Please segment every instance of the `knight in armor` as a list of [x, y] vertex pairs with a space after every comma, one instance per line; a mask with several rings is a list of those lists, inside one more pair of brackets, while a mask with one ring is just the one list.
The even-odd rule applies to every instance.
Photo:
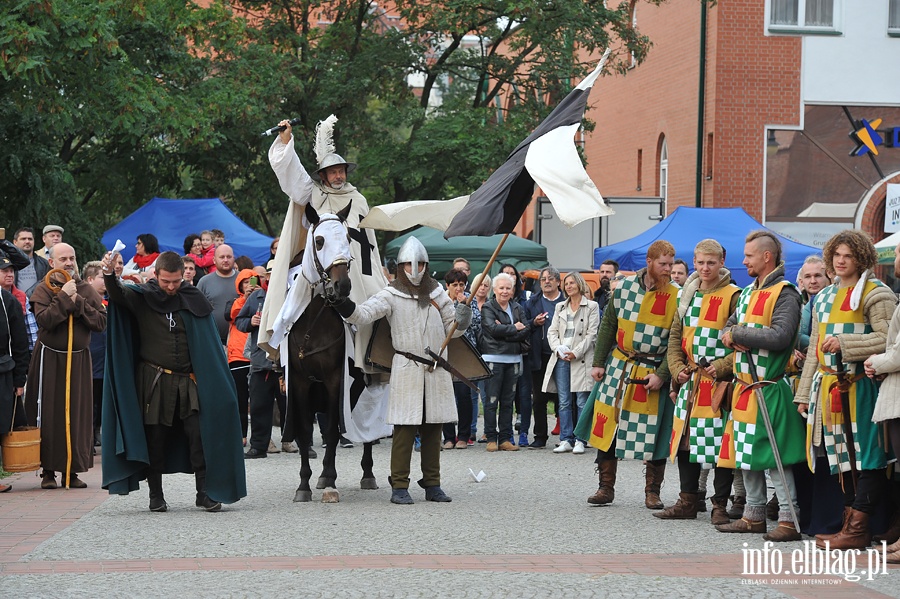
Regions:
[[[316, 126], [315, 152], [317, 163], [315, 173], [312, 177], [303, 166], [295, 150], [291, 124], [286, 119], [278, 124], [285, 127], [269, 149], [268, 156], [281, 188], [291, 199], [281, 234], [259, 332], [259, 344], [273, 355], [277, 353], [278, 345], [293, 323], [284, 320], [289, 316], [280, 313], [286, 299], [291, 258], [305, 248], [308, 224], [304, 219], [303, 212], [306, 205], [311, 204], [319, 214], [336, 214], [349, 204], [351, 205], [346, 223], [350, 237], [353, 266], [350, 271], [351, 285], [350, 299], [355, 303], [361, 303], [384, 288], [388, 282], [381, 268], [382, 263], [374, 233], [371, 229], [360, 230], [359, 223], [369, 212], [367, 200], [346, 178], [357, 166], [335, 152], [332, 133], [338, 118], [332, 115]], [[372, 329], [370, 325], [358, 327], [355, 337], [354, 361], [356, 366], [370, 372], [364, 359]]]
[[452, 499], [440, 488], [440, 468], [441, 436], [443, 424], [458, 421], [451, 376], [447, 370], [435, 368], [427, 350], [438, 352], [455, 322], [458, 326], [453, 336], [462, 336], [470, 323], [473, 311], [463, 302], [455, 307], [445, 290], [428, 273], [428, 254], [418, 239], [411, 237], [400, 248], [397, 259], [396, 279], [372, 297], [360, 304], [347, 300], [335, 308], [347, 321], [358, 326], [373, 323], [383, 317], [390, 323], [392, 341], [395, 353], [392, 359], [387, 423], [394, 425], [391, 459], [392, 504], [412, 504], [413, 500], [409, 493], [410, 465], [416, 431], [421, 437], [421, 460], [422, 478], [418, 483], [424, 490], [427, 501], [448, 502]]

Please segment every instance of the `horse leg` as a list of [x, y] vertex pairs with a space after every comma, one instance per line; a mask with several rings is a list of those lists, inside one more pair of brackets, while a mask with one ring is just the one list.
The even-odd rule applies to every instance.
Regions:
[[326, 435], [326, 442], [327, 446], [323, 462], [322, 472], [316, 488], [324, 489], [322, 503], [339, 503], [339, 494], [336, 488], [336, 451], [339, 440], [340, 413], [338, 409], [338, 402], [342, 400], [340, 393], [341, 386], [340, 381], [342, 374], [339, 370], [330, 377], [323, 390], [326, 394], [328, 409], [328, 425]]
[[293, 413], [292, 423], [295, 434], [295, 438], [299, 440], [301, 463], [300, 477], [301, 481], [295, 493], [293, 502], [311, 502], [312, 494], [309, 483], [312, 472], [310, 464], [308, 449], [312, 442], [311, 410], [308, 405], [303, 405], [299, 399], [308, 392], [309, 384], [303, 385], [298, 383], [290, 387], [289, 408]]
[[372, 443], [368, 442], [363, 445], [363, 453], [360, 464], [363, 471], [363, 475], [360, 484], [360, 488], [366, 490], [373, 490], [378, 489], [377, 481], [373, 472]]

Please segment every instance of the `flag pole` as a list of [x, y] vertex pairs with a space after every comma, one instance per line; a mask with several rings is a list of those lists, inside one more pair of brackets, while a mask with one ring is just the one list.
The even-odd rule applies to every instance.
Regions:
[[[477, 275], [473, 282], [477, 280], [479, 286], [487, 275], [506, 241], [511, 233], [506, 233], [501, 239], [485, 267], [481, 275]], [[437, 355], [442, 355], [449, 343], [458, 326], [456, 322], [454, 322]], [[475, 287], [471, 287], [472, 291], [464, 301], [465, 305], [469, 306], [475, 294]]]

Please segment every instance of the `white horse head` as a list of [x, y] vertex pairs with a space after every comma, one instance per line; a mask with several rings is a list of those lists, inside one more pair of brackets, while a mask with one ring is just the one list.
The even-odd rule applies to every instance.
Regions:
[[304, 277], [315, 289], [315, 293], [324, 295], [328, 303], [337, 303], [349, 296], [350, 289], [349, 268], [352, 257], [348, 232], [344, 223], [352, 206], [349, 204], [336, 214], [325, 214], [319, 215], [311, 205], [307, 204], [305, 211], [306, 220], [310, 223], [301, 269]]

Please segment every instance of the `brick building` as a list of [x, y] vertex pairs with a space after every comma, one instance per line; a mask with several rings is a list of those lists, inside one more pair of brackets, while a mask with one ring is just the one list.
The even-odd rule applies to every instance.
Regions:
[[[890, 140], [891, 128], [900, 125], [900, 0], [724, 0], [707, 9], [701, 0], [672, 0], [660, 6], [637, 3], [634, 21], [641, 34], [649, 36], [653, 46], [646, 61], [622, 75], [604, 77], [594, 86], [587, 115], [597, 127], [584, 141], [588, 172], [604, 196], [664, 197], [667, 214], [679, 206], [741, 207], [766, 225], [809, 245], [822, 245], [834, 231], [853, 226], [868, 230], [876, 240], [883, 238], [886, 182], [900, 183], [900, 147], [877, 146], [878, 156], [850, 156], [856, 142], [847, 135], [859, 126], [861, 118], [871, 122], [881, 118], [880, 134]], [[527, 236], [534, 216], [526, 213], [518, 232]]]

